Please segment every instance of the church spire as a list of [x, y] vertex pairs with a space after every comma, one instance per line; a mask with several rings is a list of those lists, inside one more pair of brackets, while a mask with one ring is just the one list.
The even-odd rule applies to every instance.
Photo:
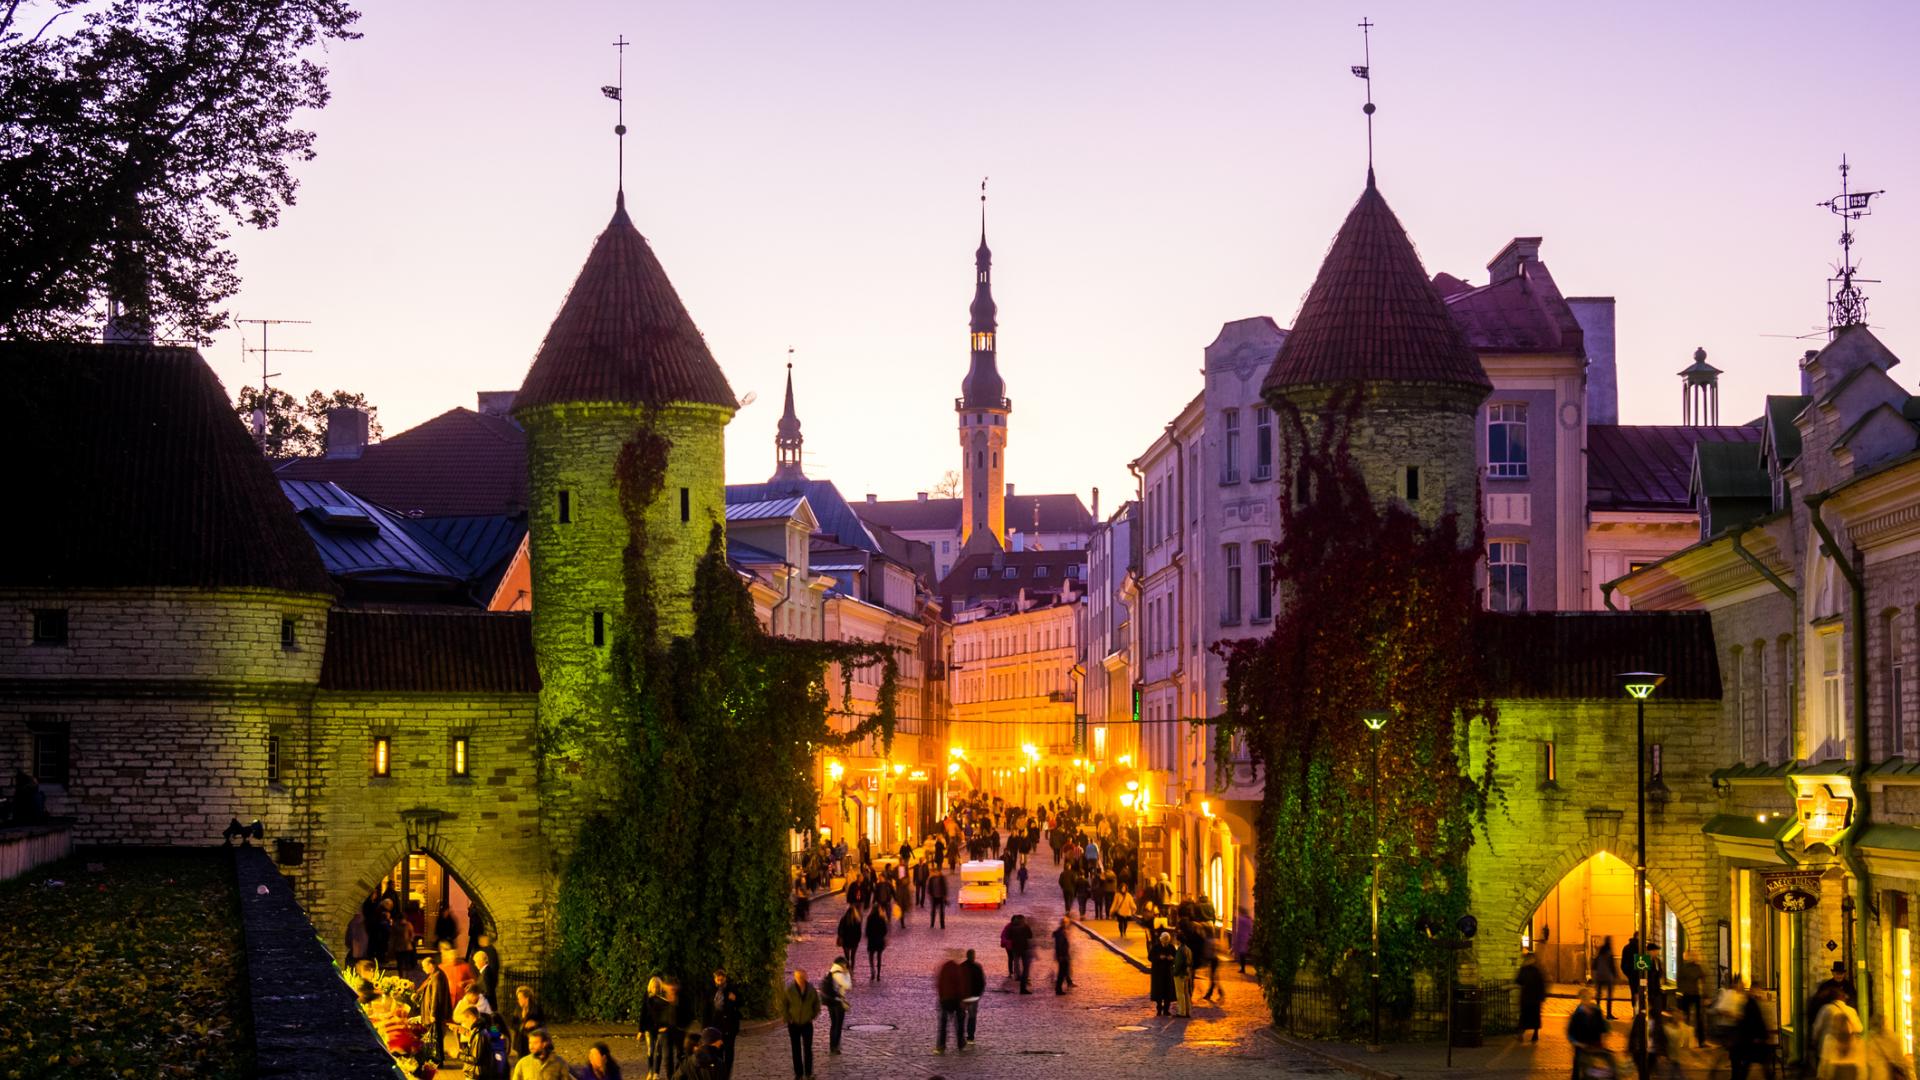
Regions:
[[956, 406], [962, 455], [962, 538], [966, 550], [1002, 550], [1006, 539], [1004, 460], [1011, 406], [996, 361], [997, 310], [991, 292], [991, 253], [986, 241], [985, 220], [986, 180], [981, 183], [981, 239], [976, 254], [976, 288], [970, 311], [970, 364]]
[[969, 371], [963, 382], [963, 401], [967, 407], [1004, 408], [1004, 383], [996, 369], [996, 350], [997, 308], [991, 292], [991, 254], [986, 237], [986, 179], [981, 183], [981, 240], [976, 252], [976, 282], [975, 295], [970, 306], [970, 329], [971, 361]]
[[[776, 469], [772, 482], [805, 481], [801, 463], [803, 440], [800, 423], [795, 409], [793, 389], [792, 362], [788, 359], [784, 411], [777, 425], [776, 440]], [[788, 349], [790, 359], [793, 350]]]

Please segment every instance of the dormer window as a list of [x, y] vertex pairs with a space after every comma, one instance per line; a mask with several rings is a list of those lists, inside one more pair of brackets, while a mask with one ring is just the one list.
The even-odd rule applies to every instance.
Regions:
[[976, 567], [973, 575], [975, 580], [987, 580], [990, 576], [990, 570], [986, 567]]
[[1033, 577], [1037, 579], [1043, 579], [1049, 577], [1049, 568], [1043, 565], [1041, 566], [1036, 566], [1034, 570]]

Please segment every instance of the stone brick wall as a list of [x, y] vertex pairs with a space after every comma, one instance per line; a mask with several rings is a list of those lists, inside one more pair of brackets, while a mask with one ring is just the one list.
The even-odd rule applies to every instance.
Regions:
[[[1488, 977], [1505, 976], [1518, 964], [1521, 936], [1532, 913], [1561, 878], [1599, 850], [1634, 863], [1636, 803], [1635, 712], [1628, 701], [1501, 701], [1495, 767], [1507, 805], [1490, 810], [1488, 832], [1477, 838], [1469, 869], [1474, 911], [1482, 928], [1471, 961]], [[1718, 702], [1663, 702], [1655, 699], [1647, 709], [1646, 741], [1662, 746], [1663, 778], [1671, 796], [1664, 803], [1648, 800], [1648, 875], [1651, 886], [1676, 915], [1690, 946], [1698, 950], [1709, 972], [1718, 961], [1714, 921], [1725, 908], [1725, 872], [1700, 828], [1719, 806], [1709, 774], [1722, 763], [1717, 740]], [[1543, 789], [1543, 742], [1554, 743], [1558, 780]], [[1471, 762], [1484, 754], [1484, 728], [1472, 739]]]
[[[324, 648], [329, 597], [258, 590], [154, 589], [112, 590], [8, 590], [0, 593], [0, 642], [0, 681], [17, 679], [195, 683], [224, 685], [316, 682]], [[68, 613], [67, 645], [32, 645], [32, 610], [64, 607]], [[282, 620], [294, 619], [295, 646], [282, 648]]]
[[[1476, 411], [1483, 392], [1474, 389], [1403, 383], [1374, 383], [1366, 387], [1367, 398], [1349, 436], [1349, 452], [1378, 503], [1400, 498], [1406, 466], [1417, 466], [1420, 471], [1420, 495], [1411, 505], [1424, 521], [1431, 522], [1450, 510], [1460, 513], [1466, 526], [1462, 540], [1471, 539], [1470, 526], [1477, 520], [1480, 483], [1476, 446]], [[1287, 420], [1288, 405], [1275, 398], [1282, 448], [1279, 466], [1285, 486], [1278, 490], [1289, 497], [1296, 489], [1291, 465], [1299, 459], [1299, 435]], [[1306, 436], [1310, 441], [1319, 437], [1318, 418], [1325, 415], [1333, 391], [1320, 388], [1293, 388], [1284, 397], [1293, 402], [1307, 422]]]

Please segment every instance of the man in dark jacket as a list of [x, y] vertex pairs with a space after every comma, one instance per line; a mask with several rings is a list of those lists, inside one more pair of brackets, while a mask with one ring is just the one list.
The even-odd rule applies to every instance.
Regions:
[[982, 965], [977, 962], [974, 950], [968, 949], [961, 968], [966, 981], [965, 992], [961, 1002], [966, 1042], [977, 1042], [977, 1023], [978, 1007], [986, 988], [986, 978]]
[[811, 1080], [813, 1073], [813, 1024], [821, 1009], [821, 1000], [818, 990], [808, 982], [806, 971], [795, 969], [790, 980], [784, 982], [775, 1000], [775, 1016], [786, 1024], [789, 1034], [795, 1080]]
[[927, 888], [929, 911], [929, 927], [932, 928], [937, 922], [943, 931], [945, 927], [945, 912], [947, 904], [948, 886], [944, 873], [934, 873], [929, 878]]
[[959, 963], [950, 958], [940, 964], [936, 974], [936, 994], [939, 1013], [938, 1033], [935, 1054], [946, 1053], [947, 1030], [950, 1019], [954, 1025], [957, 1049], [964, 1052], [966, 1045], [965, 1025], [961, 1012], [961, 1001], [964, 996], [966, 985], [965, 975]]
[[1016, 977], [1019, 982], [1021, 994], [1031, 994], [1029, 982], [1033, 948], [1033, 930], [1022, 914], [1014, 914], [1007, 931], [1009, 953], [1014, 963]]
[[862, 937], [862, 922], [856, 906], [850, 904], [839, 921], [836, 932], [836, 941], [841, 950], [842, 958], [850, 970], [854, 967], [856, 960], [856, 953]]
[[734, 1045], [741, 1029], [742, 1013], [738, 992], [731, 984], [725, 971], [716, 969], [713, 973], [714, 990], [708, 1002], [704, 1021], [706, 1028], [718, 1031], [720, 1036], [717, 1046], [717, 1068], [721, 1080], [731, 1077], [734, 1059]]
[[445, 1027], [452, 1017], [453, 1001], [446, 975], [440, 971], [438, 958], [431, 954], [422, 955], [420, 962], [424, 977], [419, 987], [419, 999], [420, 1017], [428, 1024], [427, 1035], [428, 1058], [438, 1064], [444, 1060]]
[[1072, 978], [1071, 961], [1071, 946], [1068, 927], [1071, 920], [1071, 915], [1063, 915], [1052, 934], [1055, 968], [1054, 986], [1056, 995], [1062, 995], [1075, 985]]

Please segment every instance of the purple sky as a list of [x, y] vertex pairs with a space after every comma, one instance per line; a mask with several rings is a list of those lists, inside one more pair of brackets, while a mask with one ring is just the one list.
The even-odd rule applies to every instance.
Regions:
[[[1287, 325], [1365, 175], [1359, 17], [1372, 17], [1378, 181], [1433, 271], [1485, 281], [1484, 263], [1513, 235], [1536, 235], [1564, 293], [1617, 296], [1622, 420], [1677, 423], [1677, 372], [1702, 345], [1723, 375], [1722, 420], [1750, 419], [1764, 394], [1794, 391], [1801, 335], [1820, 327], [1839, 223], [1814, 205], [1836, 191], [1839, 154], [1850, 154], [1857, 186], [1891, 190], [1857, 231], [1875, 328], [1897, 353], [1920, 354], [1920, 83], [1910, 59], [1920, 17], [1914, 5], [1667, 4], [1014, 3], [574, 3], [529, 9], [506, 3], [367, 4], [363, 39], [333, 51], [334, 103], [315, 119], [319, 153], [280, 229], [236, 238], [246, 284], [234, 315], [311, 319], [274, 340], [314, 351], [277, 358], [281, 386], [366, 391], [391, 433], [520, 380], [613, 202], [612, 39], [627, 35], [628, 203], [739, 394], [759, 393], [729, 428], [729, 479], [760, 480], [771, 471], [782, 367], [793, 345], [809, 474], [835, 480], [848, 496], [910, 497], [957, 463], [952, 403], [964, 370], [979, 177], [989, 175], [1002, 367], [1014, 405], [1008, 475], [1023, 491], [1104, 489], [1107, 508], [1132, 491], [1125, 465], [1197, 389], [1201, 350], [1224, 321], [1264, 313]], [[230, 388], [258, 376], [229, 332], [207, 354]]]

